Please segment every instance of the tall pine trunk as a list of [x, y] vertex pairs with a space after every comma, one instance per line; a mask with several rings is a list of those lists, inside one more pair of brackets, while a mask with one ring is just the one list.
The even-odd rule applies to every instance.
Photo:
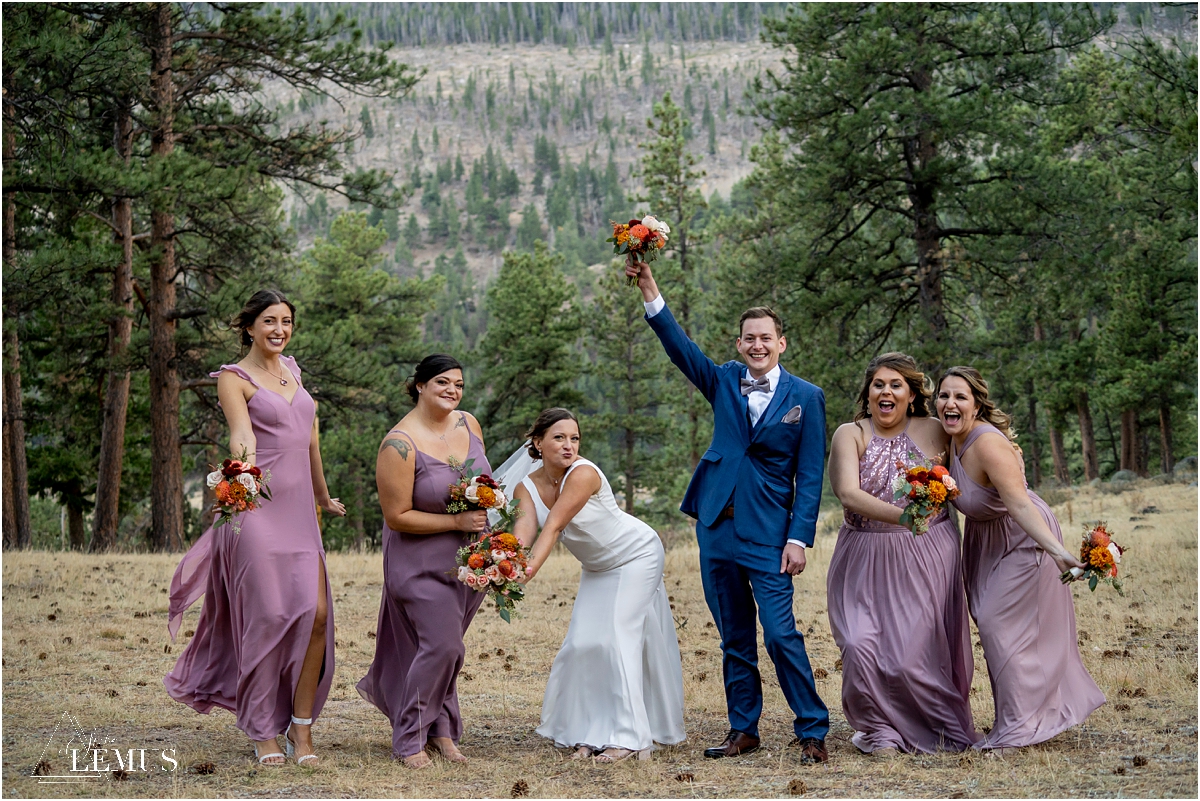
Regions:
[[[944, 366], [948, 325], [944, 310], [943, 268], [941, 230], [936, 208], [937, 198], [936, 178], [922, 178], [920, 174], [926, 171], [938, 155], [937, 144], [929, 131], [923, 131], [906, 140], [904, 146], [907, 165], [907, 197], [910, 203], [914, 226], [912, 234], [917, 254], [916, 276], [921, 314], [928, 327], [936, 354], [932, 372], [940, 373]], [[932, 74], [927, 67], [919, 67], [913, 70], [911, 78], [912, 88], [919, 93], [929, 92], [932, 86]]]
[[1174, 457], [1172, 445], [1171, 415], [1169, 405], [1164, 401], [1159, 408], [1160, 451], [1162, 472], [1170, 474], [1174, 466]]
[[[181, 547], [183, 540], [183, 491], [182, 458], [179, 430], [180, 391], [176, 360], [175, 333], [176, 329], [175, 242], [173, 204], [161, 195], [155, 198], [151, 211], [151, 236], [150, 291], [148, 317], [150, 331], [149, 358], [152, 476], [151, 485], [152, 521], [148, 544], [152, 550], [161, 551]], [[168, 160], [174, 149], [175, 96], [172, 69], [172, 4], [158, 3], [150, 11], [152, 66], [151, 94], [154, 116], [151, 149], [152, 160]]]
[[1137, 413], [1135, 409], [1122, 410], [1120, 421], [1120, 450], [1119, 469], [1137, 472], [1138, 466], [1138, 432]]
[[[3, 543], [5, 548], [29, 548], [32, 542], [23, 403], [20, 373], [20, 343], [18, 329], [19, 310], [13, 293], [9, 293], [9, 298], [4, 306], [3, 365]], [[3, 228], [3, 263], [11, 275], [15, 268], [15, 205], [11, 194], [4, 195]], [[14, 158], [15, 138], [10, 119], [12, 111], [9, 103], [5, 102], [4, 113], [5, 124], [3, 158], [5, 174], [11, 174], [8, 168], [10, 160]]]
[[1065, 452], [1062, 430], [1052, 423], [1048, 427], [1048, 433], [1055, 477], [1061, 484], [1069, 486], [1071, 482], [1070, 474]]
[[1099, 477], [1098, 459], [1093, 421], [1090, 408], [1090, 401], [1086, 391], [1081, 391], [1077, 399], [1077, 415], [1079, 420], [1083, 460], [1084, 464], [1085, 480], [1090, 481]]
[[[132, 202], [129, 197], [118, 196], [113, 199], [113, 221], [122, 249], [121, 259], [114, 272], [111, 297], [114, 313], [109, 321], [108, 368], [105, 394], [91, 552], [102, 552], [115, 547], [119, 520], [119, 503], [130, 381], [127, 353], [131, 340], [133, 304], [133, 259]], [[126, 165], [130, 163], [132, 148], [132, 120], [129, 108], [123, 104], [118, 107], [114, 135], [116, 151]]]
[[67, 528], [70, 551], [82, 551], [86, 548], [84, 516], [82, 509], [73, 504], [66, 507], [67, 515]]
[[1033, 471], [1032, 478], [1032, 483], [1035, 488], [1042, 483], [1040, 448], [1037, 435], [1037, 404], [1033, 380], [1029, 379], [1026, 384], [1026, 392], [1028, 405], [1029, 427], [1030, 438], [1028, 452]]

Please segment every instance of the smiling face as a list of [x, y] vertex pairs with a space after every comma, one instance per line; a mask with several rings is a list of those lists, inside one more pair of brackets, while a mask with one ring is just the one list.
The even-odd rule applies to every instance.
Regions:
[[872, 420], [882, 427], [887, 428], [904, 423], [909, 414], [908, 409], [914, 398], [912, 390], [905, 378], [898, 372], [890, 368], [880, 367], [872, 378], [868, 391], [868, 406]]
[[975, 423], [978, 409], [971, 387], [968, 382], [959, 376], [952, 375], [946, 377], [939, 386], [935, 402], [937, 412], [944, 429], [951, 437], [962, 436], [969, 432]]
[[767, 374], [778, 365], [780, 356], [786, 349], [786, 338], [779, 335], [774, 321], [768, 317], [744, 319], [740, 336], [736, 340], [737, 351], [748, 368], [752, 377], [757, 378]]
[[553, 467], [556, 471], [567, 469], [579, 456], [580, 433], [577, 423], [569, 418], [557, 422], [550, 426], [542, 437], [532, 439], [533, 445], [541, 452], [544, 465]]
[[247, 331], [252, 340], [252, 348], [257, 348], [262, 354], [276, 357], [281, 354], [290, 340], [293, 330], [293, 315], [286, 303], [278, 303], [268, 307], [261, 312]]
[[415, 385], [419, 393], [418, 404], [426, 404], [447, 414], [455, 410], [461, 401], [464, 385], [462, 371], [458, 369], [452, 369], [431, 378], [429, 381]]

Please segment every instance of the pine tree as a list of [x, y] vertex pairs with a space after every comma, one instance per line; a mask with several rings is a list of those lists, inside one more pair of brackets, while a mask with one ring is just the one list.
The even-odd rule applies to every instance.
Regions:
[[537, 243], [532, 253], [505, 252], [501, 270], [487, 292], [488, 328], [475, 354], [475, 363], [483, 373], [487, 386], [480, 417], [492, 452], [508, 454], [519, 445], [527, 428], [542, 409], [555, 406], [576, 407], [585, 400], [574, 386], [582, 368], [571, 347], [580, 336], [581, 322], [574, 289], [561, 272], [561, 257], [551, 253], [544, 243]]

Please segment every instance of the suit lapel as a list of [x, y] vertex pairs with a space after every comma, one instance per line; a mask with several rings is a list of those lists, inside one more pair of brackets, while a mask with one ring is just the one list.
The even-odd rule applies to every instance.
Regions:
[[745, 441], [748, 443], [752, 434], [752, 428], [750, 424], [748, 404], [748, 398], [742, 395], [740, 389], [740, 381], [745, 371], [745, 366], [739, 366], [739, 370], [731, 371], [733, 375], [733, 389], [735, 398], [735, 402], [740, 412], [739, 416], [740, 422], [740, 431]]
[[790, 393], [793, 378], [781, 366], [778, 385], [768, 406], [753, 429], [755, 433], [762, 428], [768, 419], [778, 415], [780, 410], [784, 405]]

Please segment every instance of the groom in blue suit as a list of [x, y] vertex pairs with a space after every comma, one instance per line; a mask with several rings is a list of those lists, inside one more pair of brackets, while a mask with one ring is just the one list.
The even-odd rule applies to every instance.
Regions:
[[627, 276], [636, 277], [645, 302], [647, 319], [671, 360], [712, 405], [715, 430], [710, 448], [702, 455], [680, 509], [696, 520], [704, 594], [722, 640], [724, 680], [731, 729], [724, 743], [705, 750], [705, 757], [718, 758], [748, 753], [759, 748], [758, 725], [763, 702], [755, 621], [756, 609], [763, 628], [766, 649], [775, 666], [779, 684], [795, 716], [793, 727], [803, 763], [825, 762], [828, 758], [824, 742], [829, 726], [827, 709], [817, 693], [803, 638], [793, 617], [793, 577], [805, 569], [807, 548], [813, 545], [825, 463], [825, 398], [821, 389], [784, 371], [778, 362], [787, 345], [778, 316], [766, 306], [749, 309], [741, 317], [737, 349], [743, 360], [717, 366], [687, 336], [663, 301], [648, 264], [627, 265]]

